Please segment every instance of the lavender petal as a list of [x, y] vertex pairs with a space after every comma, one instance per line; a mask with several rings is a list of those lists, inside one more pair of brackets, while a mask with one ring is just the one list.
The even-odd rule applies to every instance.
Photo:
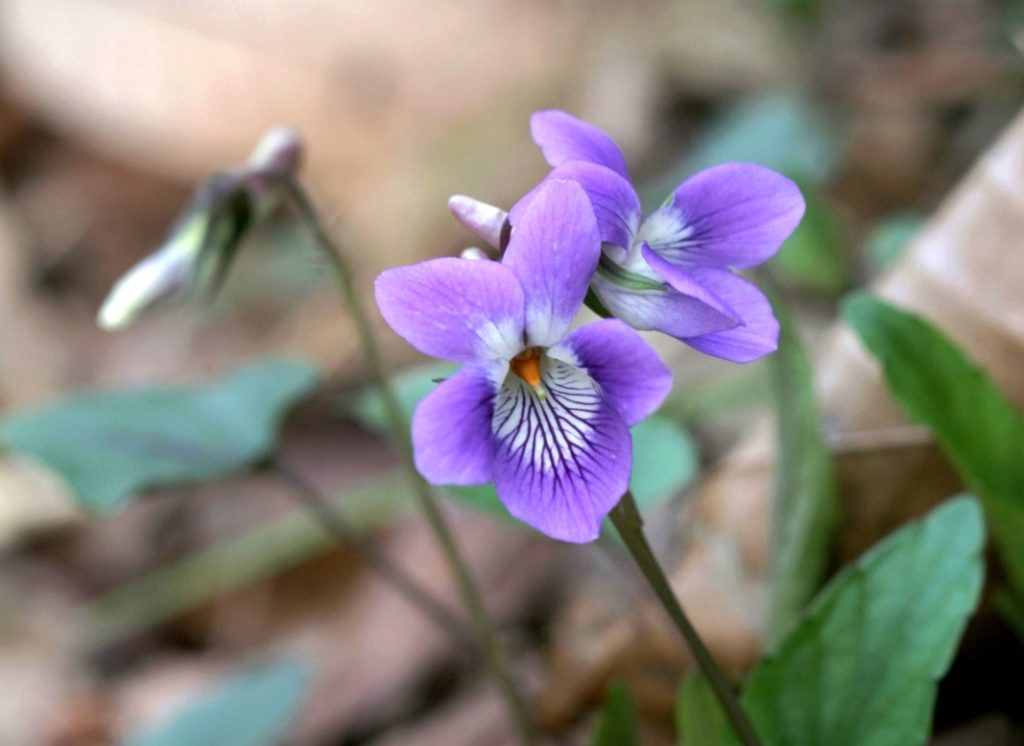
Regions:
[[732, 312], [726, 313], [694, 297], [680, 293], [670, 286], [664, 285], [659, 289], [635, 289], [621, 286], [604, 277], [598, 271], [591, 284], [599, 300], [610, 313], [635, 329], [642, 331], [659, 331], [679, 339], [723, 331], [737, 327], [740, 322]]
[[561, 345], [550, 350], [549, 354], [581, 367], [599, 384], [603, 392], [616, 408], [627, 426], [635, 425], [657, 410], [671, 390], [672, 374], [656, 353], [636, 331], [618, 319], [605, 319], [582, 326], [569, 334]]
[[491, 481], [493, 477], [494, 444], [491, 432], [496, 387], [485, 371], [468, 367], [444, 381], [419, 403], [411, 425], [416, 466], [426, 479], [434, 484], [455, 485], [473, 485]]
[[801, 221], [806, 206], [796, 183], [774, 171], [754, 164], [729, 163], [701, 171], [679, 185], [667, 205], [652, 213], [640, 228], [638, 239], [647, 241], [653, 250], [667, 261], [679, 266], [752, 267], [773, 256]]
[[595, 126], [560, 110], [538, 111], [532, 115], [530, 123], [531, 135], [540, 148], [547, 162], [554, 168], [571, 161], [585, 161], [595, 163], [611, 169], [623, 177], [628, 179], [628, 171], [625, 159], [620, 150], [609, 135]]
[[544, 183], [526, 207], [514, 229], [502, 263], [518, 277], [525, 293], [525, 323], [529, 345], [549, 346], [562, 338], [582, 304], [588, 284], [600, 257], [600, 238], [592, 209], [586, 194], [579, 185], [571, 181], [549, 180]]
[[382, 314], [392, 329], [423, 353], [461, 363], [491, 360], [508, 360], [522, 349], [524, 317], [524, 291], [513, 272], [497, 262], [479, 262], [453, 258], [440, 258], [385, 271], [377, 279], [375, 285], [376, 299]]
[[779, 326], [768, 300], [756, 286], [731, 272], [712, 268], [700, 268], [693, 271], [699, 281], [724, 300], [739, 314], [743, 321], [743, 325], [730, 330], [682, 339], [685, 343], [707, 354], [738, 363], [747, 363], [774, 352], [778, 347]]
[[603, 242], [627, 249], [631, 246], [642, 216], [640, 201], [631, 184], [617, 173], [603, 166], [576, 160], [553, 169], [544, 182], [519, 200], [510, 212], [509, 218], [512, 225], [517, 225], [527, 205], [531, 202], [539, 188], [548, 181], [561, 179], [577, 182], [583, 188], [590, 200]]
[[590, 542], [598, 537], [602, 520], [617, 503], [628, 487], [632, 458], [632, 446], [628, 428], [615, 408], [589, 376], [566, 363], [548, 359], [543, 376], [544, 398], [513, 376], [498, 393], [492, 427], [496, 441], [494, 468], [497, 493], [512, 515], [551, 537], [573, 543]]

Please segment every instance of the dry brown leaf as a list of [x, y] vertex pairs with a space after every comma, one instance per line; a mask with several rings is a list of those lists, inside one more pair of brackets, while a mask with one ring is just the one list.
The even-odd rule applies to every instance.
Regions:
[[4, 497], [0, 502], [0, 550], [6, 549], [26, 537], [38, 533], [75, 524], [83, 518], [81, 511], [77, 508], [68, 488], [53, 474], [37, 464], [8, 455], [0, 456], [0, 493]]

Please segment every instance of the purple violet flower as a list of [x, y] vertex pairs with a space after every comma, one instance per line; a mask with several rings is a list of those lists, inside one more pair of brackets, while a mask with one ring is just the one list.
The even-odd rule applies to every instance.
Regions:
[[[791, 180], [765, 167], [747, 163], [727, 163], [698, 172], [678, 186], [662, 206], [641, 222], [641, 203], [629, 179], [625, 158], [610, 136], [596, 127], [559, 110], [536, 112], [531, 119], [531, 134], [553, 169], [547, 178], [579, 182], [592, 202], [604, 248], [591, 284], [598, 312], [617, 317], [636, 329], [662, 331], [705, 353], [739, 363], [748, 363], [776, 350], [779, 328], [768, 300], [760, 290], [732, 270], [754, 267], [772, 257], [801, 221], [805, 205], [799, 189]], [[464, 196], [453, 197], [449, 204], [456, 217], [480, 237], [498, 248], [506, 217], [514, 231], [537, 189], [524, 196], [509, 213]]]
[[548, 180], [534, 193], [529, 206], [524, 207], [501, 262], [442, 258], [385, 271], [376, 280], [376, 300], [387, 323], [422, 353], [464, 364], [465, 368], [443, 382], [420, 403], [414, 415], [412, 433], [417, 468], [434, 484], [469, 485], [494, 481], [497, 493], [512, 515], [555, 539], [580, 543], [597, 539], [602, 520], [628, 489], [632, 460], [630, 428], [656, 410], [671, 389], [671, 373], [641, 337], [621, 321], [607, 318], [568, 332], [601, 256], [601, 238], [592, 206], [581, 186], [568, 180]]

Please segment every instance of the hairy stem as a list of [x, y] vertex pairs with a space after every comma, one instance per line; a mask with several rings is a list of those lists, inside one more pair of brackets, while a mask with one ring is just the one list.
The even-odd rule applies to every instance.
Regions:
[[707, 679], [725, 714], [744, 746], [760, 746], [760, 742], [752, 725], [740, 705], [725, 675], [718, 666], [709, 650], [683, 610], [644, 535], [642, 519], [632, 493], [627, 491], [618, 505], [610, 514], [610, 519], [657, 597], [682, 635], [701, 670]]
[[433, 491], [415, 468], [408, 426], [387, 373], [378, 344], [342, 252], [325, 230], [308, 195], [296, 179], [287, 179], [286, 184], [291, 200], [321, 251], [331, 264], [343, 301], [355, 325], [373, 380], [380, 393], [388, 423], [414, 495], [449, 566], [469, 615], [485, 661], [506, 702], [513, 724], [523, 744], [533, 744], [532, 728], [523, 702], [513, 681], [507, 661], [500, 646], [495, 627], [482, 601], [481, 595], [457, 544], [451, 528]]

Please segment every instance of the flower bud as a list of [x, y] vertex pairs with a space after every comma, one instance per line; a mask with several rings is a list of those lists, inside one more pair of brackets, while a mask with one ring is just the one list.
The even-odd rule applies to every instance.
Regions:
[[162, 248], [137, 264], [117, 282], [103, 304], [97, 316], [97, 323], [103, 330], [112, 331], [125, 329], [144, 313], [187, 291], [196, 270], [208, 226], [207, 216], [202, 213], [195, 213], [188, 219], [182, 222]]
[[171, 231], [169, 237], [158, 251], [138, 264], [118, 281], [101, 308], [97, 318], [98, 324], [106, 330], [124, 329], [149, 310], [161, 305], [168, 299], [192, 292], [216, 293], [223, 281], [240, 244], [252, 226], [266, 218], [281, 202], [287, 180], [293, 177], [300, 164], [302, 151], [301, 140], [292, 129], [275, 128], [262, 138], [245, 165], [216, 174], [198, 187], [188, 209]]
[[484, 251], [478, 247], [468, 247], [461, 252], [460, 256], [462, 259], [474, 261], [487, 261], [493, 259]]
[[502, 235], [508, 216], [507, 212], [499, 208], [463, 195], [455, 195], [450, 198], [448, 203], [449, 209], [456, 219], [477, 236], [485, 241], [494, 248], [502, 248]]
[[252, 168], [263, 171], [268, 171], [290, 176], [296, 174], [301, 164], [303, 149], [302, 140], [296, 131], [288, 127], [275, 127], [265, 134], [254, 149], [248, 160], [248, 165]]

